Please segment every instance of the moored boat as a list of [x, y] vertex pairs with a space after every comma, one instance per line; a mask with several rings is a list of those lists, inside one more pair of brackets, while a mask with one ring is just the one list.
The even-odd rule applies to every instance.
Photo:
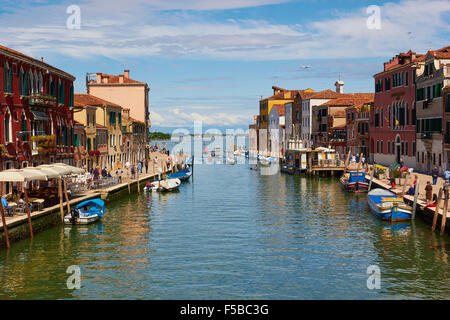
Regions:
[[390, 222], [402, 221], [411, 219], [412, 215], [412, 208], [405, 203], [403, 198], [399, 198], [398, 196], [391, 192], [387, 190], [378, 188], [373, 190], [368, 193], [368, 200], [369, 206], [372, 212], [377, 216], [383, 220], [392, 221]]
[[344, 189], [349, 192], [354, 193], [361, 193], [368, 192], [369, 187], [369, 183], [366, 180], [365, 172], [361, 171], [353, 171], [343, 175], [340, 179], [340, 181]]
[[234, 160], [236, 159], [231, 158], [227, 158], [226, 161], [226, 163], [230, 165], [234, 165], [236, 161]]
[[259, 160], [261, 166], [266, 166], [264, 167], [270, 166], [270, 165], [275, 159], [271, 157], [267, 157], [261, 156], [260, 155]]
[[167, 177], [170, 179], [179, 179], [181, 182], [186, 181], [191, 177], [192, 173], [190, 170], [191, 169], [185, 169], [177, 172], [168, 174]]
[[177, 178], [172, 178], [174, 179], [165, 179], [160, 181], [156, 180], [148, 185], [144, 187], [144, 191], [149, 191], [147, 192], [153, 191], [168, 192], [173, 191], [178, 189], [181, 184], [181, 180]]
[[85, 225], [93, 223], [101, 219], [105, 211], [104, 201], [100, 199], [91, 199], [80, 203], [75, 208], [71, 210], [70, 214], [66, 215], [64, 218], [64, 223], [66, 224], [81, 225]]

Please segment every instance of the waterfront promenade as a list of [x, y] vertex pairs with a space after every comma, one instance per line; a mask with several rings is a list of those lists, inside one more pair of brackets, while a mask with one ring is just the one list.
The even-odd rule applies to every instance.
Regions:
[[[109, 201], [128, 194], [135, 193], [139, 193], [142, 189], [147, 181], [154, 181], [158, 176], [158, 169], [167, 163], [168, 156], [160, 152], [152, 152], [150, 155], [148, 170], [146, 173], [145, 165], [142, 170], [142, 174], [138, 174], [132, 179], [129, 171], [124, 173], [122, 177], [122, 182], [113, 186], [104, 189], [88, 190], [77, 197], [69, 200], [69, 204], [70, 208], [74, 208], [77, 204], [89, 199], [100, 198]], [[40, 211], [35, 211], [31, 212], [31, 216], [34, 234], [52, 226], [61, 223], [60, 212], [60, 205], [58, 204], [53, 206], [45, 208]], [[12, 243], [29, 237], [28, 221], [28, 217], [25, 212], [24, 214], [5, 217], [10, 241]], [[5, 247], [5, 241], [3, 224], [0, 220], [0, 248]], [[63, 201], [64, 215], [67, 215], [67, 202]], [[172, 172], [173, 168], [172, 162], [167, 172]], [[155, 164], [154, 160], [156, 157], [159, 164]], [[176, 161], [181, 164], [181, 158]]]

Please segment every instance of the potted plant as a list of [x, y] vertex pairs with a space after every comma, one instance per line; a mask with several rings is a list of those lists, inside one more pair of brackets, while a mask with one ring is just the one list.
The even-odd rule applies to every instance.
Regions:
[[400, 182], [401, 174], [400, 170], [397, 169], [393, 171], [393, 177], [395, 180], [395, 184], [401, 185]]
[[376, 175], [378, 179], [384, 179], [385, 173], [385, 169], [379, 168], [376, 171]]

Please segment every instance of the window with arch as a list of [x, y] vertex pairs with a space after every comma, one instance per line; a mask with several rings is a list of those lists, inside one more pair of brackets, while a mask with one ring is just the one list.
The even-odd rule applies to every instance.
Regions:
[[5, 137], [5, 144], [13, 142], [12, 137], [12, 118], [9, 109], [6, 110], [4, 118]]
[[7, 93], [11, 93], [13, 92], [12, 85], [12, 69], [6, 61], [4, 64], [4, 92]]

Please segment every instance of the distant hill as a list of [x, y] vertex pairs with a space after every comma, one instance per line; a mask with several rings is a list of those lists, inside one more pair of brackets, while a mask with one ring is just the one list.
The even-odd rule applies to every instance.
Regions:
[[152, 140], [170, 140], [171, 138], [171, 134], [160, 132], [150, 132], [149, 135], [149, 139]]

